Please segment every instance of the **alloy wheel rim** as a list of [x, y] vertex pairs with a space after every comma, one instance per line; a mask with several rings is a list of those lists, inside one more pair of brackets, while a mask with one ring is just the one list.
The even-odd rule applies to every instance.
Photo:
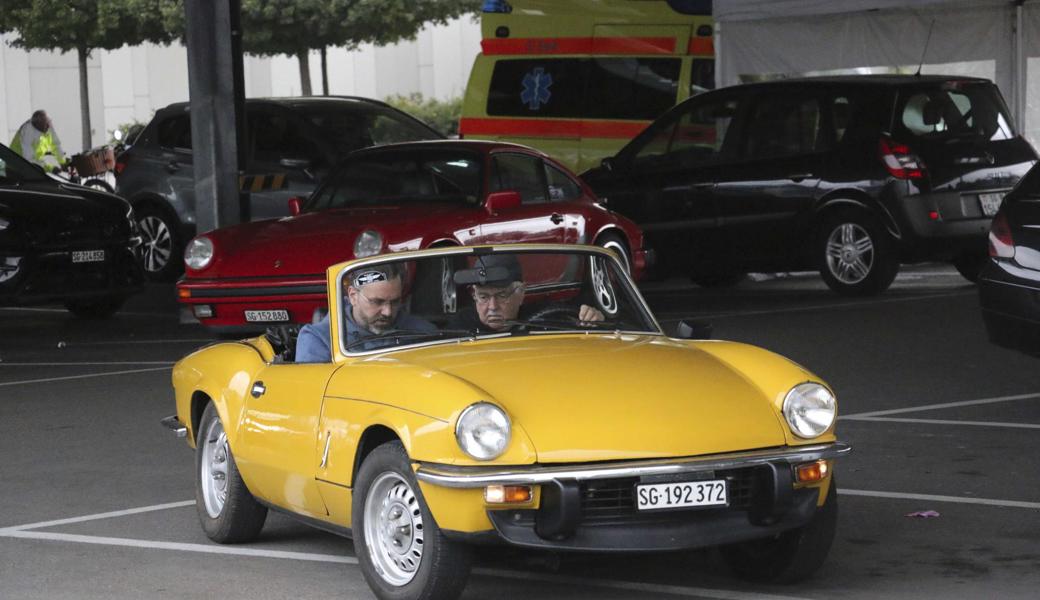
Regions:
[[200, 469], [200, 482], [204, 504], [208, 515], [212, 518], [219, 518], [227, 499], [228, 468], [230, 453], [226, 434], [219, 419], [214, 419], [203, 434], [202, 455]]
[[825, 254], [828, 270], [839, 282], [850, 285], [859, 283], [865, 280], [872, 271], [875, 255], [873, 242], [869, 233], [862, 227], [855, 223], [842, 223], [833, 229], [827, 239]]
[[169, 262], [173, 249], [173, 242], [170, 230], [166, 223], [161, 218], [154, 216], [146, 216], [139, 221], [139, 226], [143, 239], [143, 260], [145, 269], [150, 272], [157, 272], [162, 270]]
[[593, 255], [590, 259], [590, 276], [592, 283], [594, 293], [598, 303], [605, 313], [612, 316], [617, 314], [618, 306], [616, 293], [609, 281], [609, 269], [604, 258]]
[[386, 472], [379, 475], [370, 487], [365, 501], [364, 520], [365, 544], [375, 570], [384, 581], [391, 585], [399, 587], [407, 584], [414, 578], [421, 563], [424, 552], [424, 530], [422, 513], [418, 498], [409, 483], [397, 473]]

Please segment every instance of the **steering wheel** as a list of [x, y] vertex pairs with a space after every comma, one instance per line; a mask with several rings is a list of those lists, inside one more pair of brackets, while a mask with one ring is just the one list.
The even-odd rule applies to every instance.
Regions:
[[[578, 312], [576, 308], [565, 306], [548, 306], [537, 311], [527, 317], [527, 320], [533, 323], [538, 321], [561, 320], [577, 323], [578, 319]], [[551, 316], [556, 316], [556, 319], [550, 319]]]

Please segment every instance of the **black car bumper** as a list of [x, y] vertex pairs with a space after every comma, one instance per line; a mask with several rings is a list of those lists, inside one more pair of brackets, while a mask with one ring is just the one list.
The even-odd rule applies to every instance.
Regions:
[[[5, 268], [0, 274], [0, 305], [26, 305], [96, 297], [128, 296], [142, 290], [144, 285], [144, 273], [135, 249], [127, 246], [102, 246], [94, 245], [88, 248], [69, 248], [23, 251], [15, 249], [0, 250], [0, 264]], [[90, 262], [73, 262], [73, 252], [78, 250], [104, 251], [104, 260]]]
[[995, 344], [1033, 354], [1040, 354], [1040, 272], [1024, 269], [1008, 262], [991, 260], [984, 268], [978, 282], [978, 287], [983, 319], [990, 339]]

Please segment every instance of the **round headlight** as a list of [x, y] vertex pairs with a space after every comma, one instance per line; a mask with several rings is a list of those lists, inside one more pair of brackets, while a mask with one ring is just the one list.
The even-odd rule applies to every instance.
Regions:
[[818, 436], [828, 429], [834, 422], [836, 411], [836, 402], [834, 397], [828, 389], [818, 383], [802, 383], [790, 390], [785, 398], [783, 405], [783, 414], [795, 434], [803, 438], [812, 438]]
[[2, 217], [0, 217], [0, 231], [6, 230], [10, 225], [10, 221]]
[[359, 234], [355, 241], [354, 248], [354, 252], [355, 258], [361, 258], [374, 255], [379, 254], [382, 249], [383, 238], [378, 232], [371, 230], [367, 230]]
[[185, 264], [190, 268], [196, 270], [204, 269], [211, 263], [214, 256], [214, 246], [211, 240], [206, 237], [195, 237], [187, 246], [185, 250], [184, 257]]
[[477, 460], [492, 460], [503, 453], [510, 440], [511, 434], [511, 425], [508, 417], [503, 410], [492, 404], [484, 402], [478, 402], [466, 408], [460, 416], [456, 425], [456, 438], [461, 449]]

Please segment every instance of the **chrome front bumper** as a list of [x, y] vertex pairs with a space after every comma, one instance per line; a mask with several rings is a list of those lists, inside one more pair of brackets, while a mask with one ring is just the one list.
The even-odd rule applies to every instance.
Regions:
[[187, 432], [187, 428], [178, 419], [177, 415], [172, 415], [161, 419], [160, 422], [163, 426], [173, 431], [177, 438], [186, 438]]
[[421, 481], [449, 488], [478, 488], [493, 484], [506, 485], [537, 485], [563, 479], [578, 481], [691, 473], [746, 467], [784, 461], [793, 465], [823, 459], [836, 459], [851, 453], [851, 446], [840, 441], [829, 444], [775, 448], [743, 452], [680, 458], [597, 463], [580, 465], [547, 466], [463, 467], [421, 462], [415, 476]]

